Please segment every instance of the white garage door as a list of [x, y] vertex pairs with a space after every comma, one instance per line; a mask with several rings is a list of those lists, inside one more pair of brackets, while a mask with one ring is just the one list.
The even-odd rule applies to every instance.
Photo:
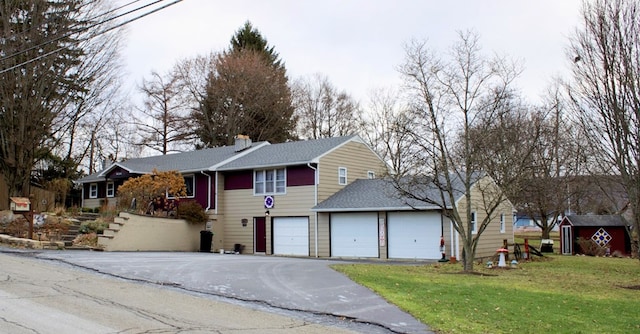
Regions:
[[331, 215], [331, 255], [335, 257], [379, 257], [378, 246], [378, 232], [377, 213], [338, 213]]
[[279, 255], [286, 255], [309, 256], [309, 221], [308, 217], [273, 217], [273, 230], [274, 254]]
[[436, 212], [392, 212], [388, 214], [387, 230], [388, 228], [388, 257], [402, 259], [440, 259], [441, 255], [440, 251], [441, 225], [440, 214]]

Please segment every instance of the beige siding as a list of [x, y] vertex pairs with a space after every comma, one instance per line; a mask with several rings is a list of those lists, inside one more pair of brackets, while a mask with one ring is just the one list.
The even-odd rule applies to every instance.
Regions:
[[[245, 246], [244, 253], [254, 253], [254, 234], [253, 217], [265, 217], [264, 196], [253, 196], [253, 188], [244, 190], [228, 190], [224, 192], [224, 196], [219, 196], [219, 211], [224, 213], [222, 217], [224, 228], [224, 238], [222, 242], [224, 249], [233, 249], [234, 244], [239, 243]], [[309, 254], [315, 257], [314, 233], [315, 213], [309, 210], [314, 206], [314, 186], [300, 186], [298, 187], [287, 187], [287, 193], [283, 195], [274, 195], [275, 203], [274, 208], [270, 210], [270, 216], [266, 221], [267, 243], [267, 254], [272, 254], [271, 235], [271, 220], [275, 217], [309, 217]], [[243, 227], [241, 223], [242, 218], [248, 220], [247, 226]]]
[[[490, 217], [490, 223], [481, 235], [476, 251], [475, 258], [485, 258], [490, 257], [496, 254], [496, 250], [502, 247], [504, 240], [509, 244], [514, 243], [513, 228], [513, 207], [508, 200], [503, 200]], [[492, 205], [486, 205], [482, 198], [494, 198], [499, 190], [490, 178], [484, 178], [472, 186], [471, 195], [471, 210], [476, 212], [478, 227], [487, 215], [487, 209]], [[463, 218], [465, 216], [466, 202], [464, 198], [458, 201], [458, 211]], [[504, 233], [500, 231], [500, 215], [504, 213], [505, 225]], [[445, 224], [445, 234], [449, 235], [450, 231], [450, 224]], [[459, 254], [462, 254], [462, 245], [459, 241]]]
[[101, 207], [101, 201], [104, 200], [100, 198], [97, 198], [93, 199], [84, 199], [83, 202], [83, 207], [86, 208], [92, 209]]
[[319, 252], [318, 257], [330, 257], [330, 227], [329, 229], [330, 214], [325, 212], [321, 212], [323, 213], [318, 213], [318, 246]]
[[367, 145], [357, 142], [349, 142], [321, 158], [318, 168], [319, 174], [318, 202], [321, 202], [345, 186], [338, 183], [338, 171], [339, 167], [343, 167], [347, 168], [347, 185], [357, 179], [363, 179], [368, 177], [367, 172], [371, 171], [375, 173], [376, 177], [380, 177], [384, 175], [386, 171], [384, 163], [379, 158]]
[[[382, 259], [388, 259], [388, 227], [387, 223], [388, 213], [386, 212], [378, 212], [378, 219], [379, 241], [379, 257]], [[381, 242], [380, 230], [384, 232], [384, 243]]]

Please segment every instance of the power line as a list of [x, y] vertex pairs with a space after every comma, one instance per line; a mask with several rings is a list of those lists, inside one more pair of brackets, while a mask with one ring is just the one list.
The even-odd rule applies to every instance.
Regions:
[[[85, 27], [78, 30], [74, 30], [52, 39], [39, 44], [16, 52], [7, 56], [0, 58], [0, 62], [1, 62], [6, 60], [36, 49], [39, 49], [47, 45], [58, 41], [73, 35], [87, 30], [97, 26], [129, 14], [164, 1], [165, 0], [157, 0], [151, 3], [129, 11], [122, 14], [111, 17], [100, 22], [95, 23]], [[98, 17], [108, 14], [106, 13], [98, 16]], [[79, 23], [70, 27], [71, 28], [79, 24]]]
[[[112, 20], [132, 13], [139, 10], [156, 4], [165, 0], [158, 0], [152, 3], [142, 6], [138, 8], [100, 22], [86, 27], [80, 30], [69, 33], [33, 47], [26, 49], [0, 59], [0, 61], [5, 61], [5, 60], [46, 45], [55, 42], [71, 35], [100, 25]], [[104, 34], [110, 31], [118, 28], [154, 13], [167, 8], [176, 4], [184, 0], [175, 0], [175, 1], [142, 14], [109, 28], [82, 39], [77, 40], [72, 42], [72, 44], [76, 44]], [[10, 67], [0, 70], [0, 74], [2, 74], [25, 65], [52, 55], [65, 49], [66, 48], [62, 47]]]
[[[133, 4], [143, 0], [135, 0], [121, 6], [114, 8], [103, 13], [90, 18], [85, 21], [91, 22], [97, 19], [106, 15], [117, 11], [123, 8], [125, 8]], [[19, 38], [20, 35], [25, 35], [33, 30], [38, 28], [40, 26], [30, 26], [29, 28], [5, 37], [7, 40]], [[85, 7], [97, 2], [101, 2], [103, 0], [94, 0], [86, 3], [81, 7]], [[42, 24], [50, 24], [53, 19], [51, 17], [47, 17]], [[81, 23], [77, 23], [70, 26], [69, 29], [74, 28]], [[45, 44], [53, 41], [49, 41], [42, 44]], [[3, 57], [0, 61], [5, 59]]]

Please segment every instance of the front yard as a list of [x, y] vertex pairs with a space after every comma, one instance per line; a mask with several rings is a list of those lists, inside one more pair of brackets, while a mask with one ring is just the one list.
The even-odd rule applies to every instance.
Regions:
[[378, 264], [359, 264], [335, 265], [335, 269], [346, 274], [355, 281], [371, 289], [409, 313], [439, 333], [640, 333], [640, 261], [626, 258], [609, 258], [551, 255], [541, 260], [519, 264], [517, 268], [501, 269], [489, 269], [479, 263], [475, 265], [476, 274], [461, 274], [462, 264], [438, 264], [418, 266]]

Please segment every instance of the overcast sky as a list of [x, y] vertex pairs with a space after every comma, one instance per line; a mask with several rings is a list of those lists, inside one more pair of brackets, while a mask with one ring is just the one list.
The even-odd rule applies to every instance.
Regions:
[[482, 0], [439, 1], [423, 0], [269, 0], [245, 0], [225, 1], [203, 0], [186, 0], [128, 25], [125, 46], [123, 51], [129, 82], [139, 84], [153, 69], [164, 74], [180, 59], [226, 49], [232, 36], [248, 19], [275, 49], [285, 63], [290, 79], [317, 73], [325, 74], [337, 88], [345, 90], [364, 105], [368, 103], [370, 90], [379, 87], [398, 87], [401, 80], [396, 69], [403, 61], [405, 52], [403, 46], [412, 39], [427, 40], [434, 49], [444, 52], [456, 39], [458, 31], [472, 29], [478, 32], [483, 50], [486, 54], [496, 53], [520, 60], [525, 67], [517, 85], [534, 102], [544, 90], [553, 75], [566, 74], [569, 61], [565, 54], [568, 38], [578, 25], [581, 0]]

